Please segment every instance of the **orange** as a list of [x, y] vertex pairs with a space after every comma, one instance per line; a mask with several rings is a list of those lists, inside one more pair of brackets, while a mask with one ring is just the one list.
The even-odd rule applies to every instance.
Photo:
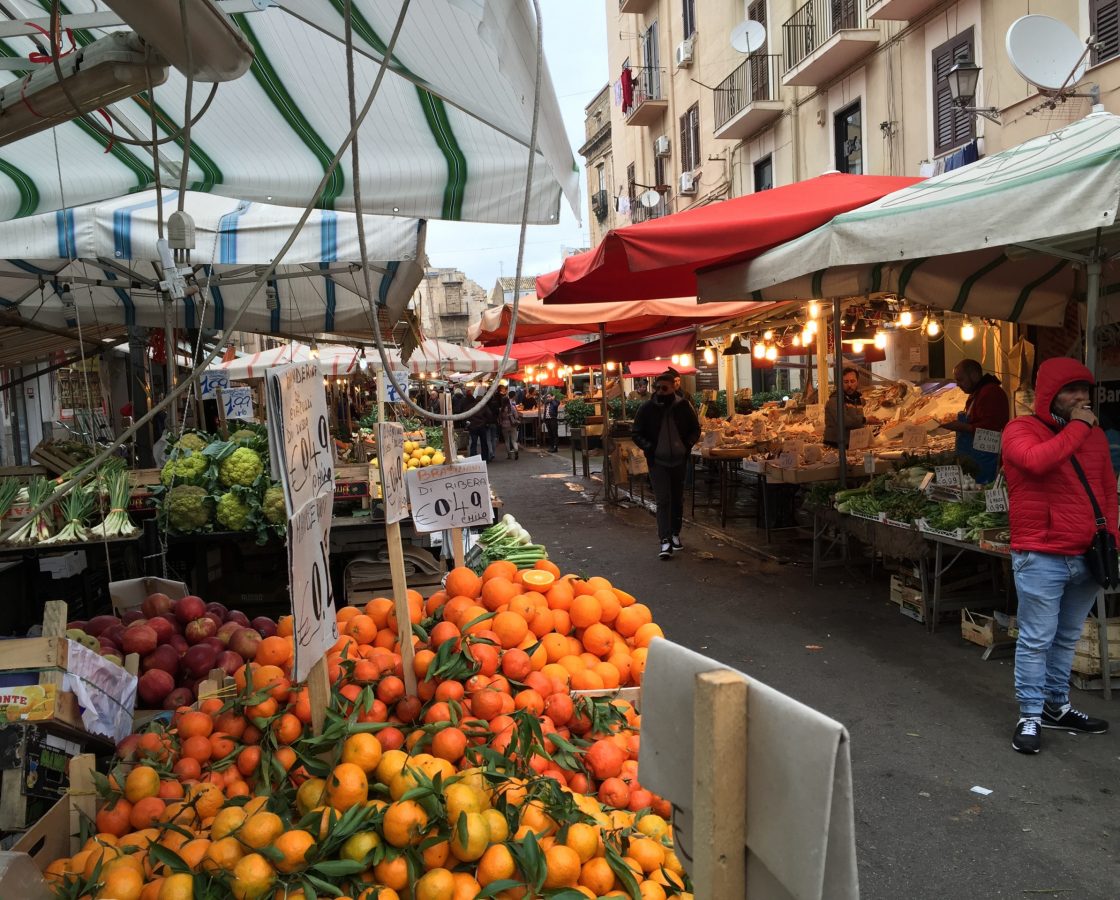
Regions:
[[416, 846], [420, 843], [428, 826], [428, 816], [421, 806], [414, 800], [392, 802], [385, 810], [382, 825], [383, 833], [386, 841], [394, 847]]
[[629, 606], [624, 606], [619, 612], [614, 623], [615, 630], [625, 637], [632, 637], [641, 626], [652, 621], [652, 613], [645, 604], [636, 603]]
[[538, 568], [522, 571], [522, 583], [535, 589], [545, 589], [552, 585], [558, 576], [551, 572]]
[[450, 900], [475, 900], [481, 891], [481, 886], [471, 873], [459, 872], [454, 872], [453, 877], [454, 889]]
[[95, 823], [98, 831], [115, 835], [117, 837], [123, 837], [130, 829], [130, 817], [132, 805], [127, 799], [120, 797], [106, 805], [97, 813]]
[[193, 875], [186, 873], [178, 873], [170, 875], [163, 879], [157, 896], [159, 900], [194, 900]]
[[613, 623], [616, 619], [622, 607], [618, 597], [613, 591], [607, 590], [596, 591], [594, 596], [599, 600], [602, 612], [601, 617], [601, 622], [608, 624]]
[[665, 859], [665, 847], [659, 842], [647, 837], [632, 836], [629, 841], [627, 855], [634, 859], [639, 865], [644, 873], [648, 874], [655, 871], [661, 867]]
[[482, 580], [484, 583], [496, 577], [503, 577], [511, 581], [518, 571], [515, 564], [506, 560], [498, 560], [489, 564], [483, 573]]
[[559, 844], [548, 848], [545, 853], [546, 861], [546, 875], [543, 886], [547, 889], [551, 889], [574, 886], [580, 877], [581, 869], [580, 861], [576, 851], [565, 845]]
[[469, 567], [461, 566], [453, 569], [446, 577], [445, 586], [446, 595], [450, 598], [458, 596], [465, 596], [472, 599], [478, 598], [482, 585], [482, 580]]
[[346, 763], [351, 763], [357, 766], [368, 776], [376, 770], [382, 757], [382, 748], [380, 743], [372, 733], [358, 732], [347, 737], [343, 744], [341, 762]]
[[262, 666], [281, 666], [290, 660], [292, 653], [292, 647], [288, 638], [275, 635], [263, 639], [258, 647], [254, 660]]
[[279, 745], [289, 745], [299, 738], [303, 730], [303, 723], [293, 713], [285, 713], [272, 722], [272, 728]]
[[633, 638], [633, 643], [636, 648], [647, 648], [654, 637], [665, 637], [662, 629], [655, 623], [649, 622], [639, 627]]
[[468, 740], [466, 734], [459, 728], [453, 726], [442, 729], [433, 738], [431, 746], [431, 754], [452, 763], [458, 763], [462, 758], [468, 746]]
[[583, 864], [578, 881], [579, 884], [592, 890], [597, 897], [604, 895], [612, 889], [615, 882], [615, 875], [605, 857], [593, 857]]
[[483, 585], [481, 595], [482, 605], [489, 611], [494, 611], [503, 605], [509, 603], [518, 593], [518, 588], [510, 578], [497, 576], [485, 581]]
[[445, 868], [434, 868], [425, 873], [417, 882], [413, 889], [413, 900], [452, 900], [452, 894], [454, 890], [454, 879], [451, 872]]
[[577, 628], [585, 628], [601, 621], [602, 609], [600, 602], [593, 594], [583, 594], [574, 598], [569, 612], [572, 624]]
[[240, 807], [230, 806], [221, 809], [215, 816], [211, 825], [210, 832], [211, 840], [216, 841], [236, 833], [244, 823], [247, 817], [244, 809]]
[[160, 788], [160, 777], [158, 772], [155, 768], [145, 765], [141, 765], [133, 768], [126, 777], [124, 788], [124, 797], [130, 802], [134, 804], [140, 799], [158, 796]]
[[387, 858], [375, 865], [373, 871], [375, 877], [380, 884], [396, 891], [402, 891], [406, 889], [412, 880], [410, 875], [407, 857], [403, 854], [391, 859]]
[[196, 711], [189, 711], [182, 714], [178, 719], [177, 728], [180, 740], [196, 735], [208, 736], [213, 731], [214, 721], [209, 715]]
[[232, 893], [237, 900], [260, 900], [270, 892], [276, 879], [276, 872], [265, 857], [257, 853], [252, 853], [239, 860], [233, 869]]
[[594, 857], [602, 846], [601, 834], [598, 828], [586, 823], [577, 822], [569, 825], [565, 839], [564, 844], [575, 851], [581, 864], [585, 864]]
[[296, 829], [285, 832], [275, 839], [273, 846], [283, 857], [275, 862], [275, 866], [278, 871], [287, 874], [302, 870], [308, 863], [306, 856], [315, 843], [315, 838], [306, 831]]
[[254, 850], [259, 850], [267, 846], [277, 839], [284, 831], [285, 827], [282, 819], [274, 813], [266, 811], [259, 811], [248, 816], [237, 833], [238, 839], [247, 847]]
[[164, 812], [166, 805], [165, 801], [157, 797], [148, 796], [140, 799], [133, 804], [129, 819], [130, 824], [134, 830], [138, 830], [154, 826], [159, 822]]
[[337, 765], [332, 771], [327, 783], [327, 802], [334, 808], [340, 811], [344, 811], [360, 802], [365, 802], [368, 796], [368, 780], [365, 771], [354, 763], [344, 762]]
[[144, 876], [134, 868], [127, 866], [111, 866], [102, 872], [100, 878], [102, 885], [99, 891], [93, 895], [96, 900], [139, 900], [144, 884]]
[[490, 624], [492, 629], [498, 637], [502, 647], [508, 649], [516, 647], [529, 631], [529, 625], [525, 617], [516, 612], [506, 611], [497, 614]]
[[378, 628], [372, 618], [367, 615], [360, 614], [351, 618], [341, 629], [344, 633], [355, 639], [358, 644], [370, 644], [377, 635]]
[[517, 870], [516, 864], [508, 846], [502, 842], [489, 846], [477, 863], [476, 877], [480, 886], [485, 887], [493, 882], [506, 880], [514, 878]]
[[381, 597], [371, 599], [366, 605], [364, 609], [364, 614], [370, 617], [374, 622], [378, 629], [386, 627], [388, 616], [394, 605], [393, 600], [388, 598]]

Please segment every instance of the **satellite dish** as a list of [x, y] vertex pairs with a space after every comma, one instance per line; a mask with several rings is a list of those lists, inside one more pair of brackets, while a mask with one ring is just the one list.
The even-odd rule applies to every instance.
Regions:
[[638, 199], [642, 206], [649, 208], [654, 208], [660, 203], [661, 197], [657, 190], [650, 189], [643, 192]]
[[1080, 80], [1088, 65], [1088, 56], [1085, 45], [1066, 24], [1049, 16], [1032, 14], [1021, 17], [1012, 24], [1006, 33], [1006, 49], [1009, 60], [1016, 71], [1029, 83], [1044, 91], [1057, 91]]
[[759, 50], [764, 46], [766, 38], [766, 27], [758, 21], [748, 19], [735, 26], [730, 34], [730, 43], [733, 49], [741, 53], [749, 55]]

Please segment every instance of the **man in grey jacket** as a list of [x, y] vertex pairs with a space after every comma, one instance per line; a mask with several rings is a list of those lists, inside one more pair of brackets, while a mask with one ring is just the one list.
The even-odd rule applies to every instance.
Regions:
[[[863, 400], [859, 392], [859, 373], [855, 368], [845, 367], [842, 374], [845, 444], [851, 431], [872, 424], [879, 424], [879, 420], [865, 415], [863, 411]], [[838, 447], [838, 426], [835, 391], [830, 397], [824, 409], [825, 419], [823, 442], [826, 446]]]

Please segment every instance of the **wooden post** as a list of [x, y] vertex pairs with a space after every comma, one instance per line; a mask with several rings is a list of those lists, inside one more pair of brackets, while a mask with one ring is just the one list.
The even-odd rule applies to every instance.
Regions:
[[93, 824], [97, 813], [97, 795], [93, 774], [95, 770], [95, 755], [90, 753], [83, 753], [72, 758], [69, 765], [69, 785], [68, 792], [70, 799], [69, 809], [70, 813], [69, 832], [71, 836], [71, 847], [76, 848], [80, 842], [83, 820]]
[[219, 424], [219, 433], [223, 440], [228, 439], [229, 433], [224, 405], [224, 399], [221, 387], [215, 387], [215, 394]]
[[693, 883], [696, 897], [727, 898], [747, 898], [746, 851], [747, 825], [746, 821], [748, 729], [748, 683], [744, 677], [729, 669], [697, 674], [695, 688], [693, 777]]
[[[68, 609], [66, 601], [45, 601], [42, 631], [42, 636], [50, 638], [64, 636], [67, 625]], [[40, 685], [54, 684], [61, 693], [64, 673], [54, 668], [40, 671], [38, 680]]]
[[[462, 567], [465, 559], [463, 533], [462, 528], [455, 528], [451, 530], [452, 538], [452, 549], [454, 562], [456, 567]], [[457, 459], [457, 452], [453, 422], [447, 421], [444, 426], [444, 441], [447, 451], [446, 456], [448, 463], [454, 463]], [[446, 416], [451, 414], [451, 397], [446, 392], [443, 396], [443, 411]]]
[[319, 659], [313, 666], [308, 676], [307, 685], [311, 710], [313, 735], [318, 735], [322, 733], [325, 721], [325, 713], [330, 704], [331, 692], [326, 660], [325, 656]]
[[[818, 315], [818, 327], [816, 337], [816, 342], [818, 381], [818, 403], [823, 404], [827, 402], [829, 381], [828, 372], [828, 333], [826, 320], [823, 315]], [[838, 338], [837, 347], [841, 346]]]
[[[737, 392], [737, 356], [725, 354], [723, 356], [725, 388], [727, 399], [727, 415], [732, 415], [736, 412], [735, 405], [735, 396]], [[730, 346], [731, 340], [729, 336], [724, 343], [724, 351]]]

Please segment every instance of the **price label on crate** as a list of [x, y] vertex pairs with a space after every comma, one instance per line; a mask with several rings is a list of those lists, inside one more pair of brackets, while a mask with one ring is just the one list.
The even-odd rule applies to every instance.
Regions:
[[864, 472], [867, 474], [875, 474], [875, 458], [873, 454], [865, 452], [863, 462]]
[[791, 451], [786, 451], [779, 454], [776, 463], [779, 468], [796, 468], [799, 464], [799, 454]]
[[226, 418], [247, 421], [255, 421], [253, 405], [253, 390], [245, 385], [222, 390], [222, 399], [225, 409]]
[[494, 519], [486, 464], [476, 457], [448, 465], [414, 469], [407, 472], [406, 479], [414, 526], [418, 532], [427, 533], [456, 528], [465, 528], [489, 524]]
[[330, 527], [333, 508], [333, 493], [328, 492], [310, 500], [288, 521], [287, 538], [295, 649], [295, 681], [305, 681], [315, 663], [326, 654], [338, 639], [329, 562]]
[[997, 431], [987, 429], [977, 428], [973, 435], [973, 448], [978, 451], [993, 453], [999, 453], [1001, 448], [1001, 433]]
[[302, 510], [307, 502], [324, 493], [334, 494], [334, 458], [323, 379], [316, 361], [267, 370], [266, 391], [270, 448], [275, 477], [283, 483], [288, 511]]
[[1009, 501], [1006, 489], [1002, 487], [996, 487], [985, 492], [985, 507], [987, 512], [1002, 512], [1004, 513], [1009, 511]]
[[925, 447], [928, 440], [928, 432], [924, 426], [916, 425], [905, 425], [902, 434], [902, 447], [908, 449]]
[[962, 474], [960, 466], [935, 466], [935, 478], [936, 484], [945, 486], [960, 487], [962, 483]]
[[848, 449], [853, 450], [865, 449], [870, 445], [871, 437], [871, 429], [867, 427], [850, 430], [848, 437]]
[[408, 498], [404, 478], [404, 435], [403, 428], [398, 422], [378, 423], [378, 456], [386, 523], [398, 522], [408, 516]]
[[220, 388], [225, 392], [229, 390], [230, 386], [230, 378], [228, 372], [207, 370], [200, 376], [199, 383], [200, 395], [202, 399], [214, 399], [216, 396], [216, 389]]

